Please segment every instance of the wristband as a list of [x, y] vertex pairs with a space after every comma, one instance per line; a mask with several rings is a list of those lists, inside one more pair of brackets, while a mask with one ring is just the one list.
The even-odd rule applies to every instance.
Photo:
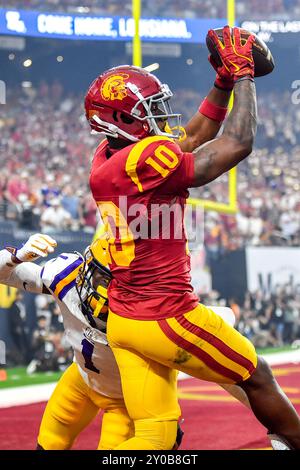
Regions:
[[253, 82], [254, 82], [254, 78], [250, 75], [246, 75], [242, 77], [236, 79], [234, 83], [236, 84], [237, 83], [241, 81], [248, 80], [252, 81]]
[[12, 257], [12, 262], [15, 264], [21, 264], [22, 262], [22, 261], [18, 259], [16, 255], [17, 251], [17, 248], [8, 246], [4, 248], [6, 249], [6, 250], [11, 253]]
[[219, 106], [208, 101], [207, 97], [206, 97], [201, 104], [199, 108], [199, 113], [200, 113], [209, 118], [220, 123], [223, 122], [226, 116], [227, 112], [227, 107], [225, 107]]

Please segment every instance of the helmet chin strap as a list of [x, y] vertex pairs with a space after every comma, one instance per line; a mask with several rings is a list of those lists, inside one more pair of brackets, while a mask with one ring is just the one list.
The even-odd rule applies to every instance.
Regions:
[[117, 138], [121, 135], [122, 136], [131, 141], [135, 142], [139, 141], [139, 139], [122, 130], [117, 126], [113, 124], [104, 121], [100, 119], [97, 115], [93, 115], [92, 118], [99, 126], [103, 127], [103, 132], [112, 137]]

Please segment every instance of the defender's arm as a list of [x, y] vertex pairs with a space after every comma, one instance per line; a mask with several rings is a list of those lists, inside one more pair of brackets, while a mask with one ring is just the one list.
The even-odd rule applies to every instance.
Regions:
[[42, 284], [41, 274], [42, 268], [28, 260], [37, 260], [40, 256], [44, 257], [53, 252], [56, 245], [56, 242], [49, 236], [41, 234], [35, 234], [29, 238], [29, 239], [20, 250], [10, 247], [0, 251], [0, 283], [14, 287], [26, 291], [37, 293], [50, 293], [46, 287]]
[[43, 293], [43, 284], [40, 276], [42, 268], [34, 263], [27, 262], [20, 264], [15, 264], [12, 259], [12, 255], [9, 251], [5, 250], [0, 250], [0, 283], [9, 286], [14, 287], [21, 290], [36, 293]]

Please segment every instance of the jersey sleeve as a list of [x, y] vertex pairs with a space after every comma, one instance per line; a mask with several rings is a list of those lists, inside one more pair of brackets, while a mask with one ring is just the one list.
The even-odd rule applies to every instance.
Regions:
[[178, 190], [186, 189], [192, 185], [194, 174], [194, 156], [190, 153], [183, 153], [180, 148], [175, 142], [168, 138], [156, 136], [144, 139], [136, 144], [131, 150], [127, 159], [126, 166], [126, 170], [127, 174], [138, 188], [141, 193], [155, 188], [162, 185], [166, 186], [170, 189]]
[[74, 253], [61, 253], [58, 257], [47, 261], [43, 268], [42, 274], [41, 274], [43, 283], [52, 294], [60, 300], [64, 297], [71, 288], [75, 286], [76, 280], [79, 270], [83, 264], [81, 257]]
[[34, 263], [29, 262], [25, 262], [18, 265], [14, 265], [11, 261], [11, 254], [6, 250], [0, 250], [0, 283], [25, 291], [36, 293], [43, 293], [43, 283], [41, 278], [41, 274], [42, 268]]

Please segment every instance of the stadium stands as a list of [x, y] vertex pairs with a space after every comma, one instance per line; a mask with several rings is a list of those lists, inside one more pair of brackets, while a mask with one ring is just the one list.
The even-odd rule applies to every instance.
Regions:
[[[131, 0], [126, 0], [121, 2], [118, 0], [84, 0], [48, 0], [44, 1], [40, 0], [0, 0], [0, 7], [11, 8], [19, 8], [46, 11], [57, 11], [100, 14], [119, 15], [127, 15], [131, 13]], [[185, 17], [190, 18], [205, 17], [222, 18], [226, 17], [226, 0], [202, 0], [201, 2], [197, 0], [166, 0], [162, 2], [159, 0], [142, 0], [142, 8], [144, 16], [177, 17]], [[282, 19], [291, 17], [296, 18], [300, 13], [300, 0], [266, 0], [262, 2], [259, 0], [237, 0], [236, 5], [236, 10], [237, 16], [245, 19], [254, 18], [278, 18]]]
[[[36, 229], [40, 228], [40, 221], [53, 199], [59, 198], [62, 206], [71, 216], [71, 223], [65, 226], [73, 230], [83, 229], [92, 231], [96, 225], [96, 210], [89, 194], [88, 177], [91, 156], [99, 138], [90, 135], [83, 113], [83, 96], [65, 95], [59, 83], [49, 85], [43, 81], [38, 89], [13, 94], [5, 107], [0, 108], [0, 124], [2, 140], [0, 187], [0, 217], [11, 220], [18, 220], [21, 227]], [[205, 241], [209, 256], [217, 256], [225, 251], [243, 247], [248, 244], [257, 245], [299, 245], [300, 239], [300, 112], [299, 107], [292, 104], [290, 94], [263, 95], [259, 99], [259, 112], [260, 118], [255, 150], [250, 158], [239, 166], [239, 181], [238, 185], [240, 212], [236, 218], [211, 212], [206, 215], [206, 226]], [[202, 189], [193, 190], [191, 195], [226, 202], [227, 198], [227, 176]], [[183, 111], [185, 123], [194, 110], [194, 103], [199, 101], [199, 95], [189, 90], [177, 90], [175, 108]]]

